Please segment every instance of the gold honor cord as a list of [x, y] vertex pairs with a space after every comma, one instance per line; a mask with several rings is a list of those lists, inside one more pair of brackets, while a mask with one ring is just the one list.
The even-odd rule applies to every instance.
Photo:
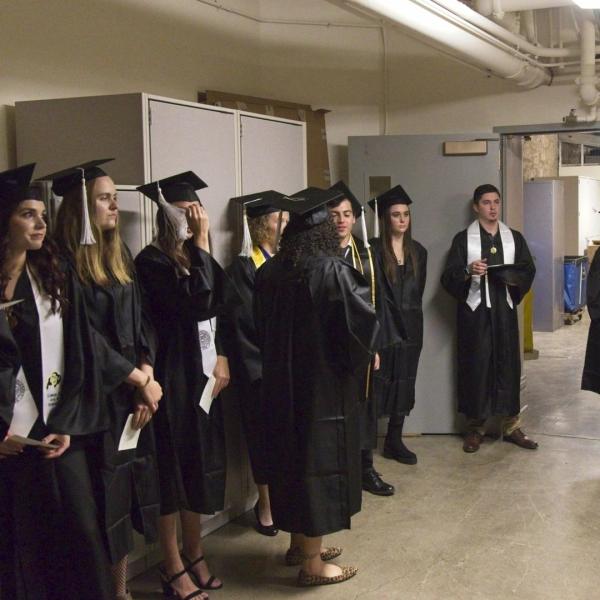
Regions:
[[[373, 263], [372, 254], [370, 248], [366, 248], [370, 267], [371, 291], [371, 296], [373, 307], [376, 307], [376, 296], [374, 267]], [[353, 237], [351, 235], [350, 242], [352, 253], [353, 267], [358, 269], [364, 277], [364, 268]], [[365, 398], [368, 399], [370, 386], [371, 374], [371, 363], [369, 363], [367, 373], [366, 383]]]

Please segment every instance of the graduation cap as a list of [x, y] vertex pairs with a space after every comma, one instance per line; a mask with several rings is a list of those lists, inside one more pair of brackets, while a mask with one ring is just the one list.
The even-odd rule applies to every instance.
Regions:
[[[242, 248], [240, 254], [242, 256], [250, 256], [252, 252], [252, 242], [247, 218], [256, 218], [276, 212], [281, 212], [282, 209], [278, 208], [275, 204], [285, 196], [279, 192], [272, 190], [265, 191], [233, 198], [230, 200], [241, 205], [243, 209], [243, 233]], [[279, 220], [277, 238], [279, 238], [281, 227], [281, 219]]]
[[290, 221], [287, 228], [297, 232], [306, 230], [321, 224], [330, 218], [328, 204], [337, 200], [343, 197], [343, 193], [338, 190], [334, 190], [330, 189], [326, 190], [314, 187], [309, 187], [290, 196], [284, 196], [276, 203], [279, 209], [290, 212]]
[[171, 204], [175, 202], [201, 202], [195, 191], [209, 186], [202, 180], [193, 171], [188, 171], [148, 183], [135, 188], [157, 204], [162, 210], [168, 223], [179, 240], [184, 240], [187, 236], [187, 221], [182, 210]]
[[42, 200], [41, 188], [30, 185], [31, 180], [35, 166], [35, 162], [26, 165], [0, 173], [0, 202], [5, 206], [10, 206], [13, 208], [22, 201], [29, 199]]
[[412, 204], [412, 200], [401, 185], [397, 185], [369, 201], [368, 204], [376, 214], [376, 217], [374, 223], [374, 237], [379, 237], [379, 225], [378, 218], [382, 218], [386, 210], [391, 206], [395, 204], [403, 204], [408, 205]]
[[523, 262], [519, 263], [494, 265], [489, 265], [487, 268], [487, 272], [490, 278], [495, 279], [507, 285], [518, 285], [522, 279], [522, 273], [528, 269], [529, 267], [528, 263]]
[[92, 245], [96, 243], [92, 230], [88, 207], [88, 200], [87, 196], [86, 183], [100, 177], [107, 176], [107, 173], [99, 166], [115, 159], [113, 158], [105, 158], [85, 162], [54, 173], [41, 177], [42, 180], [52, 180], [52, 193], [58, 196], [65, 196], [66, 194], [79, 186], [81, 187], [82, 201], [82, 229], [80, 241], [80, 245]]
[[336, 200], [330, 204], [334, 207], [333, 205], [337, 206], [342, 200], [348, 200], [351, 204], [354, 216], [357, 219], [361, 219], [361, 229], [365, 248], [369, 248], [368, 237], [364, 212], [364, 207], [357, 198], [341, 179], [328, 189], [332, 190], [336, 190], [343, 193], [343, 198]]

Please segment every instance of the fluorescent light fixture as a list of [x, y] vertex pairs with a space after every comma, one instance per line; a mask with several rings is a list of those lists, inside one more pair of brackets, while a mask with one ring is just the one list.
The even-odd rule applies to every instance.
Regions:
[[600, 0], [573, 0], [573, 2], [581, 8], [584, 9], [600, 9]]

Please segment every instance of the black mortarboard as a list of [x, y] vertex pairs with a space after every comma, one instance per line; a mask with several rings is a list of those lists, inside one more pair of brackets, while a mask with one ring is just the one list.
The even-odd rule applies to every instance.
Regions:
[[334, 190], [330, 189], [326, 190], [314, 187], [309, 187], [290, 196], [284, 196], [276, 203], [279, 209], [290, 212], [290, 220], [287, 228], [293, 231], [306, 230], [321, 224], [330, 218], [328, 204], [338, 199], [343, 197], [343, 193], [338, 190]]
[[497, 280], [507, 285], [518, 285], [522, 280], [522, 273], [527, 270], [529, 266], [527, 263], [515, 263], [513, 264], [489, 265], [487, 269], [490, 278]]
[[105, 158], [90, 161], [41, 177], [42, 180], [52, 180], [52, 192], [58, 196], [63, 196], [72, 189], [82, 184], [82, 170], [85, 181], [90, 181], [99, 177], [105, 176], [108, 174], [98, 166], [114, 160], [114, 158]]
[[114, 157], [94, 160], [79, 164], [57, 172], [41, 177], [42, 180], [52, 180], [52, 192], [58, 196], [64, 196], [70, 191], [77, 187], [81, 188], [82, 215], [82, 227], [80, 241], [80, 245], [92, 245], [96, 243], [92, 230], [88, 207], [88, 201], [85, 183], [100, 177], [107, 176], [106, 172], [98, 166], [114, 160]]
[[255, 218], [275, 212], [282, 210], [274, 204], [285, 195], [273, 190], [268, 190], [261, 192], [242, 196], [230, 199], [243, 206], [248, 218]]
[[363, 206], [352, 192], [345, 184], [342, 180], [340, 180], [329, 188], [331, 190], [335, 190], [339, 191], [343, 193], [343, 198], [335, 200], [332, 204], [334, 203], [336, 204], [344, 200], [348, 200], [351, 204], [354, 215], [357, 219], [361, 217]]
[[[265, 191], [233, 198], [231, 200], [241, 205], [243, 209], [243, 236], [240, 256], [251, 256], [253, 246], [247, 218], [255, 218], [276, 212], [282, 212], [276, 205], [285, 195], [273, 190]], [[280, 218], [277, 237], [279, 238], [279, 231], [281, 227], [281, 216]]]
[[379, 217], [383, 216], [384, 211], [390, 206], [396, 204], [403, 204], [408, 205], [412, 204], [412, 200], [401, 185], [397, 185], [368, 202], [369, 206], [375, 211], [377, 208], [377, 214]]
[[0, 200], [4, 206], [9, 205], [14, 207], [20, 202], [29, 199], [42, 200], [42, 192], [40, 188], [30, 185], [31, 180], [36, 163], [31, 163], [26, 165], [0, 173]]
[[139, 191], [155, 202], [160, 205], [159, 198], [159, 193], [161, 192], [166, 203], [172, 203], [182, 201], [190, 202], [194, 201], [201, 202], [195, 191], [208, 187], [206, 183], [202, 180], [192, 171], [187, 171], [182, 173], [172, 176], [137, 187], [138, 192]]

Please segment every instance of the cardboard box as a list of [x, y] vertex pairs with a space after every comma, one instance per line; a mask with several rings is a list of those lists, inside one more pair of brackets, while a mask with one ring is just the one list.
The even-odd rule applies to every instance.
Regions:
[[588, 245], [586, 252], [589, 264], [591, 265], [592, 262], [598, 248], [600, 248], [600, 244], [594, 244], [596, 243]]
[[328, 188], [331, 184], [325, 120], [325, 114], [330, 111], [323, 109], [313, 110], [310, 105], [301, 104], [278, 100], [241, 95], [211, 90], [198, 93], [198, 102], [293, 120], [306, 122], [307, 148], [307, 185], [322, 188]]

